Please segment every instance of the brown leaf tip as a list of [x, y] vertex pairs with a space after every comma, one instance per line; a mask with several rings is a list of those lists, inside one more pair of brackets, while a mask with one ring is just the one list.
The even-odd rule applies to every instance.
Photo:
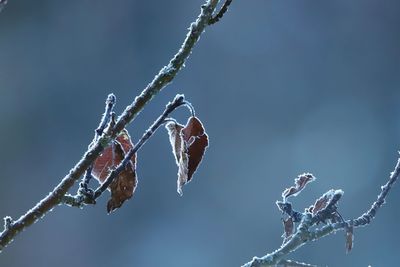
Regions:
[[348, 253], [352, 250], [354, 242], [354, 241], [353, 225], [349, 224], [346, 228], [346, 253]]
[[289, 188], [287, 188], [282, 192], [282, 196], [284, 201], [285, 202], [288, 197], [292, 196], [296, 196], [304, 189], [307, 184], [315, 180], [316, 178], [310, 173], [302, 173], [304, 174], [300, 174], [295, 180], [295, 185]]

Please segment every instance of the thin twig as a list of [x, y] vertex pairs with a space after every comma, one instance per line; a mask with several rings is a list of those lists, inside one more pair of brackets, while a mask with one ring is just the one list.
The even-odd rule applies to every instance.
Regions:
[[229, 7], [232, 1], [233, 0], [226, 0], [221, 8], [217, 14], [210, 19], [209, 24], [210, 25], [214, 24], [220, 20], [228, 10]]
[[394, 183], [396, 182], [400, 174], [400, 158], [399, 158], [396, 165], [394, 170], [393, 171], [390, 175], [390, 177], [387, 183], [381, 187], [381, 192], [378, 196], [376, 201], [374, 202], [369, 210], [358, 218], [354, 220], [354, 225], [352, 226], [356, 227], [363, 226], [369, 224], [376, 214], [379, 209], [385, 202], [386, 197]]
[[113, 112], [113, 109], [116, 103], [116, 99], [115, 95], [111, 93], [112, 94], [109, 94], [105, 103], [106, 104], [105, 108], [105, 112], [103, 114], [102, 118], [98, 127], [95, 131], [95, 140], [97, 140], [103, 133], [103, 132], [107, 125], [110, 121], [112, 112]]
[[[116, 103], [116, 99], [115, 95], [111, 93], [108, 96], [105, 103], [105, 111], [102, 116], [100, 123], [98, 127], [95, 131], [95, 135], [93, 140], [89, 147], [96, 142], [103, 133], [104, 130], [109, 123], [111, 119], [113, 112], [114, 107]], [[93, 197], [93, 191], [87, 187], [91, 179], [93, 178], [92, 173], [93, 165], [91, 165], [86, 171], [81, 183], [80, 183], [78, 191], [81, 194], [87, 195], [89, 197]]]
[[244, 267], [261, 267], [274, 266], [290, 253], [299, 248], [310, 241], [314, 241], [322, 237], [326, 236], [339, 230], [343, 230], [351, 224], [355, 227], [360, 227], [368, 225], [376, 215], [376, 213], [385, 202], [386, 197], [392, 187], [400, 175], [400, 158], [398, 158], [397, 163], [386, 184], [381, 187], [381, 192], [378, 196], [376, 201], [374, 202], [369, 210], [356, 219], [343, 222], [329, 224], [317, 229], [310, 230], [310, 227], [317, 223], [316, 219], [312, 217], [310, 213], [304, 213], [302, 220], [295, 233], [288, 241], [275, 251], [260, 258], [255, 257], [249, 262], [241, 266]]
[[116, 138], [125, 127], [129, 123], [133, 120], [153, 97], [172, 81], [191, 53], [194, 46], [207, 25], [217, 5], [219, 0], [209, 0], [201, 7], [201, 12], [196, 21], [192, 23], [185, 39], [180, 49], [171, 60], [167, 66], [163, 67], [153, 80], [134, 101], [131, 105], [128, 106], [118, 120], [114, 128], [110, 129], [101, 136], [94, 145], [87, 150], [79, 161], [52, 191], [25, 214], [11, 224], [9, 228], [3, 230], [0, 234], [0, 252], [12, 241], [16, 235], [45, 215], [49, 211], [61, 202], [66, 193], [91, 165], [109, 143]]

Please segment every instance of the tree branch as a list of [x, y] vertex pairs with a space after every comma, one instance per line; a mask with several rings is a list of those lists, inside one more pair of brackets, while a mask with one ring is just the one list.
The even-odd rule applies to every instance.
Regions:
[[[350, 225], [355, 228], [365, 226], [369, 224], [375, 216], [380, 207], [385, 203], [385, 199], [393, 185], [397, 180], [400, 174], [400, 158], [398, 158], [397, 163], [386, 184], [381, 187], [381, 191], [376, 200], [372, 205], [370, 209], [359, 217], [357, 219], [344, 221], [334, 223], [330, 223], [320, 228], [314, 229], [309, 229], [322, 220], [321, 216], [324, 212], [318, 213], [314, 216], [309, 212], [303, 213], [301, 222], [292, 237], [277, 250], [262, 257], [255, 257], [249, 262], [241, 266], [244, 267], [261, 267], [274, 266], [278, 264], [289, 254], [309, 242], [317, 240], [322, 237], [326, 236], [339, 230], [346, 230]], [[338, 198], [333, 198], [332, 202], [329, 205], [335, 206]], [[327, 207], [328, 209], [333, 207]]]
[[119, 117], [113, 132], [109, 133], [114, 137], [131, 121], [135, 118], [149, 101], [171, 81], [182, 67], [185, 61], [189, 56], [193, 47], [208, 24], [219, 0], [209, 0], [206, 4], [202, 6], [202, 10], [197, 20], [190, 25], [188, 33], [180, 49], [170, 61], [168, 65], [163, 67], [155, 77], [151, 83], [150, 82], [140, 95], [136, 97], [134, 102], [126, 108], [122, 115]]
[[133, 103], [129, 105], [118, 119], [115, 127], [109, 129], [87, 150], [79, 161], [52, 191], [25, 214], [15, 221], [11, 221], [8, 226], [0, 234], [0, 252], [15, 238], [15, 236], [19, 233], [42, 217], [49, 211], [61, 202], [68, 191], [87, 169], [92, 165], [95, 160], [108, 145], [125, 127], [129, 123], [135, 118], [150, 100], [168, 84], [170, 83], [182, 67], [205, 28], [207, 26], [219, 0], [208, 0], [201, 8], [201, 12], [196, 21], [191, 24], [187, 35], [180, 49], [171, 60], [167, 66], [163, 67], [160, 71], [138, 97], [136, 97]]

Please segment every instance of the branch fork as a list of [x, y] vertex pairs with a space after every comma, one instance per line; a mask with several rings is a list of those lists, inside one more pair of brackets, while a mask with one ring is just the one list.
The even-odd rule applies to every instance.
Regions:
[[[180, 48], [167, 65], [163, 67], [150, 83], [146, 87], [134, 100], [117, 119], [114, 127], [103, 128], [108, 124], [109, 118], [113, 116], [112, 109], [115, 103], [115, 98], [111, 95], [107, 98], [106, 109], [102, 122], [96, 130], [94, 140], [82, 157], [53, 190], [26, 213], [13, 222], [5, 218], [6, 226], [0, 234], [0, 252], [22, 231], [43, 217], [45, 214], [56, 206], [63, 203], [73, 206], [81, 207], [85, 204], [94, 204], [95, 199], [107, 188], [105, 185], [94, 190], [88, 189], [88, 184], [91, 179], [91, 167], [95, 161], [109, 144], [114, 141], [127, 125], [133, 121], [136, 117], [153, 98], [165, 87], [173, 80], [188, 58], [204, 30], [209, 24], [217, 5], [220, 0], [207, 0], [202, 7], [199, 15], [195, 21], [190, 25], [189, 30]], [[66, 194], [79, 179], [86, 173], [76, 196]], [[148, 138], [147, 136], [152, 135], [155, 129], [151, 128], [151, 131], [145, 133], [144, 137], [139, 142], [132, 151], [137, 150], [145, 143]], [[113, 172], [107, 182], [112, 181], [112, 176], [119, 171], [119, 165]], [[0, 11], [4, 6], [7, 0], [0, 0]], [[133, 154], [130, 150], [127, 154]]]
[[[191, 103], [185, 100], [184, 95], [176, 95], [172, 102], [168, 103], [164, 111], [145, 132], [142, 137], [137, 143], [137, 144], [128, 151], [119, 165], [112, 169], [106, 179], [98, 188], [94, 189], [88, 188], [89, 181], [93, 178], [92, 171], [94, 166], [90, 166], [87, 170], [78, 190], [77, 194], [73, 196], [68, 194], [64, 196], [62, 202], [67, 205], [81, 208], [85, 205], [92, 204], [96, 204], [96, 199], [102, 195], [110, 185], [121, 173], [127, 166], [129, 164], [130, 160], [143, 145], [147, 142], [160, 126], [170, 121], [169, 117], [171, 113], [181, 106], [187, 106], [193, 117], [195, 111]], [[103, 116], [99, 127], [96, 131], [94, 142], [99, 138], [103, 132], [104, 128], [108, 127], [112, 132], [115, 125], [115, 123], [111, 115], [112, 110], [115, 102], [115, 96], [110, 94], [106, 102], [106, 110]], [[114, 101], [110, 102], [109, 100], [111, 95], [113, 96]]]

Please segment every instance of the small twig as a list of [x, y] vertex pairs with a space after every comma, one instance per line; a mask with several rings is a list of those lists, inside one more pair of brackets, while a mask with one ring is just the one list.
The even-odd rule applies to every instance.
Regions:
[[[116, 103], [116, 99], [115, 95], [111, 93], [108, 96], [105, 103], [105, 111], [103, 114], [98, 127], [95, 131], [95, 135], [93, 140], [89, 147], [94, 144], [95, 144], [102, 134], [103, 134], [104, 130], [109, 123], [114, 113], [113, 112], [114, 107]], [[93, 190], [89, 189], [88, 185], [91, 179], [93, 178], [92, 173], [93, 166], [91, 165], [86, 171], [81, 183], [79, 185], [78, 193], [81, 194], [85, 195], [89, 198], [87, 199], [93, 198]]]
[[110, 121], [112, 112], [113, 112], [113, 109], [116, 103], [116, 99], [115, 95], [111, 93], [108, 96], [105, 103], [106, 104], [105, 108], [105, 112], [103, 114], [102, 118], [98, 127], [95, 131], [95, 138], [96, 140], [102, 135], [104, 130]]
[[[261, 267], [274, 266], [290, 253], [299, 248], [310, 241], [314, 241], [337, 231], [346, 229], [350, 224], [355, 228], [364, 226], [369, 224], [375, 216], [380, 207], [385, 203], [386, 197], [393, 185], [398, 179], [400, 175], [400, 158], [398, 158], [397, 163], [386, 184], [381, 187], [381, 192], [378, 196], [376, 201], [372, 205], [370, 209], [355, 220], [350, 220], [329, 224], [317, 229], [311, 230], [309, 228], [319, 221], [312, 217], [310, 213], [304, 213], [302, 220], [295, 233], [288, 241], [275, 251], [260, 258], [254, 256], [253, 260], [241, 266], [244, 267]], [[337, 199], [333, 199], [332, 206], [336, 204]]]
[[151, 82], [147, 86], [140, 95], [136, 97], [133, 103], [127, 107], [118, 120], [115, 127], [107, 131], [87, 150], [79, 161], [51, 192], [17, 220], [7, 229], [0, 233], [0, 252], [12, 241], [16, 235], [31, 225], [65, 199], [65, 195], [74, 184], [92, 164], [110, 142], [115, 139], [118, 135], [140, 112], [152, 99], [156, 95], [167, 85], [172, 81], [191, 53], [194, 46], [196, 44], [208, 23], [219, 1], [220, 0], [209, 0], [202, 6], [200, 14], [196, 20], [190, 25], [189, 30], [183, 43], [179, 50], [171, 60], [167, 66], [163, 67]]
[[209, 24], [210, 25], [214, 24], [220, 20], [228, 10], [229, 7], [232, 1], [233, 0], [226, 0], [221, 8], [217, 14], [210, 19]]

